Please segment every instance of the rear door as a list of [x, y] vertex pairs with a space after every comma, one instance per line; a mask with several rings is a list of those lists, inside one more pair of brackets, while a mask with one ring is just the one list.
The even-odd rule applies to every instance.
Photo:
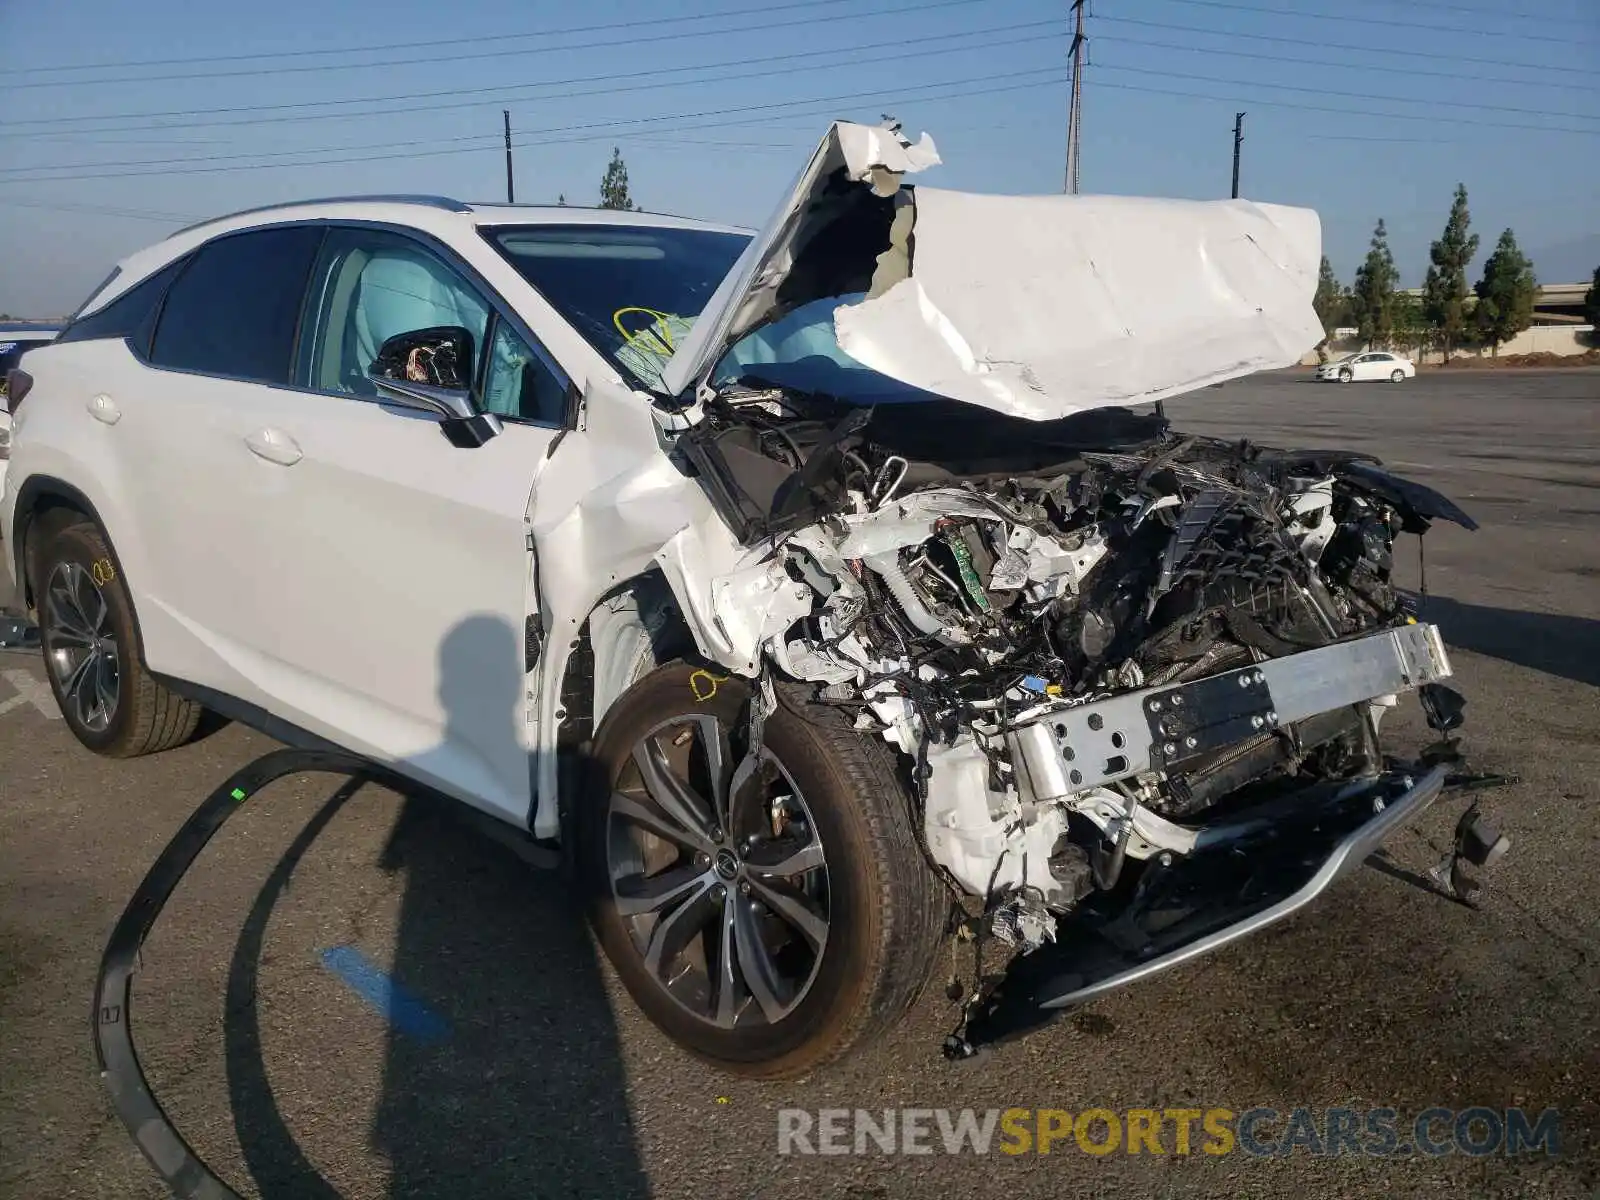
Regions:
[[268, 586], [255, 562], [260, 516], [249, 496], [240, 414], [279, 395], [290, 382], [296, 333], [305, 287], [325, 230], [315, 226], [285, 226], [228, 234], [207, 243], [152, 283], [160, 295], [127, 344], [108, 343], [102, 352], [121, 359], [102, 365], [103, 390], [88, 403], [95, 420], [85, 426], [113, 450], [117, 479], [135, 528], [113, 536], [139, 542], [133, 588], [150, 669], [259, 705], [266, 703], [254, 658], [259, 617], [271, 607]]

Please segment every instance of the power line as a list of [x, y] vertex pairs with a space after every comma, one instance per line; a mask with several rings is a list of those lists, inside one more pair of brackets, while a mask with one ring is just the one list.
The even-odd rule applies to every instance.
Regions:
[[[213, 54], [162, 59], [114, 60], [109, 62], [0, 69], [0, 77], [63, 71], [79, 71], [282, 59], [409, 49], [429, 49], [441, 46], [495, 43], [533, 38], [544, 38], [638, 28], [638, 21], [621, 21], [594, 25], [548, 29], [524, 33], [505, 32], [453, 38], [431, 38], [421, 41], [352, 45], [226, 55]], [[854, 2], [850, 0], [792, 0], [786, 3], [770, 4], [691, 15], [653, 17], [650, 24], [659, 26], [803, 9], [809, 10]]]
[[131, 138], [104, 139], [94, 136], [98, 131], [58, 130], [50, 134], [52, 139], [70, 140], [72, 145], [104, 145], [117, 146], [140, 145], [206, 147], [224, 144], [221, 139], [205, 137], [189, 138], [165, 138], [161, 139]]
[[[128, 59], [100, 62], [62, 62], [53, 66], [0, 68], [0, 78], [28, 75], [52, 74], [64, 70], [115, 70], [130, 67], [168, 67], [225, 62], [277, 61], [281, 59], [325, 58], [331, 54], [367, 54], [395, 50], [437, 50], [438, 46], [481, 45], [582, 34], [602, 34], [611, 30], [638, 28], [638, 21], [613, 21], [593, 26], [569, 26], [519, 34], [504, 32], [467, 37], [429, 38], [420, 42], [381, 42], [368, 45], [318, 46], [304, 50], [282, 50], [243, 54], [193, 54], [184, 58]], [[794, 0], [776, 5], [761, 5], [680, 16], [659, 16], [650, 20], [653, 26], [676, 26], [685, 22], [714, 21], [741, 16], [768, 16], [786, 11], [828, 8], [855, 0]], [[1593, 23], [1584, 18], [1567, 18], [1500, 8], [1474, 8], [1429, 0], [1411, 0], [1410, 8], [1431, 8], [1483, 18], [1516, 18], [1586, 27]], [[1382, 50], [1376, 46], [1337, 45], [1342, 50], [1367, 50], [1424, 58], [1455, 59], [1459, 56], [1414, 50]], [[1188, 29], [1163, 22], [1106, 17], [1100, 19], [1172, 29], [1176, 32], [1214, 32], [1222, 36], [1222, 30]], [[1278, 38], [1229, 30], [1225, 37], [1251, 37], [1274, 42], [1310, 42], [1304, 38]], [[1587, 75], [1589, 70], [1578, 67], [1547, 67]], [[1337, 19], [1327, 15], [1287, 12], [1293, 16], [1320, 16], [1324, 19]], [[1458, 61], [1494, 63], [1499, 60], [1462, 58]], [[1529, 62], [1507, 66], [1545, 67]], [[73, 83], [92, 82], [81, 78]], [[709, 36], [719, 30], [707, 30]]]
[[635, 132], [625, 135], [630, 143], [660, 144], [666, 146], [686, 145], [736, 149], [752, 152], [768, 152], [789, 155], [811, 149], [814, 143], [803, 145], [791, 142], [784, 143], [769, 141], [754, 142], [750, 141], [735, 141], [723, 139], [700, 139], [679, 137], [671, 133], [649, 132], [639, 133]]
[[1584, 120], [1600, 121], [1600, 115], [1525, 108], [1465, 101], [1448, 101], [1363, 92], [1343, 92], [1324, 88], [1232, 79], [1145, 68], [1105, 65], [1099, 69], [1237, 86], [1265, 88], [1361, 100], [1369, 100], [1504, 112], [1520, 115], [1547, 116]]
[[[89, 133], [143, 132], [195, 128], [228, 128], [234, 126], [278, 123], [293, 120], [357, 119], [374, 116], [388, 116], [410, 111], [441, 111], [445, 109], [478, 107], [480, 103], [473, 101], [451, 104], [420, 105], [397, 109], [375, 109], [363, 112], [308, 113], [295, 116], [264, 116], [240, 120], [220, 121], [206, 119], [187, 122], [149, 125], [120, 125], [88, 130], [73, 130], [74, 134]], [[1025, 23], [1021, 25], [993, 27], [989, 30], [972, 30], [954, 34], [867, 44], [831, 50], [806, 52], [740, 60], [744, 65], [750, 65], [841, 54], [967, 38], [986, 32], [1006, 32], [1013, 28], [1032, 28], [1052, 25], [1056, 22], [1047, 21]], [[264, 106], [253, 106], [240, 109], [210, 109], [209, 113], [226, 113], [268, 110], [299, 110], [304, 108], [465, 94], [492, 93], [503, 99], [519, 99], [523, 96], [506, 96], [507, 89], [495, 88], [457, 89], [441, 92], [404, 93], [386, 97], [368, 97], [337, 101], [301, 102]], [[0, 126], [43, 125], [61, 121], [69, 122], [118, 119], [108, 113], [92, 116], [0, 122]], [[554, 81], [528, 86], [544, 89], [580, 82], [603, 82], [610, 79], [635, 78], [635, 73], [620, 73], [613, 75], [585, 77], [581, 79]], [[1310, 45], [1324, 45], [1328, 48], [1370, 49], [1339, 43], [1322, 44], [1299, 39], [1240, 34], [1227, 36], [1255, 36], [1262, 41]], [[600, 95], [709, 81], [684, 81], [640, 84], [604, 89]], [[160, 112], [125, 114], [124, 120], [189, 115], [200, 110], [168, 110]], [[708, 63], [689, 67], [664, 69], [661, 73], [680, 73], [688, 71], [722, 70], [737, 63]], [[1224, 50], [1217, 53], [1235, 56], [1287, 61], [1300, 61], [1271, 55], [1256, 55], [1249, 52]], [[81, 164], [85, 167], [111, 165], [159, 165], [166, 162], [181, 163], [182, 159], [164, 160], [135, 160], [125, 164]], [[1125, 40], [1134, 45], [1149, 45], [1174, 49], [1195, 49], [1170, 43], [1146, 42], [1135, 39], [1112, 39]], [[1019, 38], [959, 47], [957, 51], [1010, 44]], [[1101, 19], [1129, 24], [1160, 27], [1156, 23], [1109, 17]], [[54, 164], [34, 169], [76, 169], [78, 164]], [[1174, 27], [1181, 30], [1220, 35], [1219, 31], [1180, 27]], [[37, 132], [9, 133], [0, 131], [0, 137], [32, 136]], [[528, 99], [562, 99], [561, 95], [541, 94]], [[1399, 103], [1424, 103], [1410, 98], [1394, 97]], [[1586, 114], [1560, 114], [1582, 119], [1592, 119]], [[578, 92], [572, 98], [598, 94], [594, 92]], [[1576, 85], [1556, 83], [1547, 86], [1572, 88]], [[318, 150], [286, 152], [287, 154], [314, 153]], [[1336, 67], [1342, 64], [1320, 62], [1316, 64]], [[742, 76], [724, 74], [721, 79], [738, 78]], [[1353, 97], [1360, 99], [1370, 98], [1362, 92]], [[766, 75], [772, 72], [761, 71], [753, 74]], [[1527, 80], [1528, 86], [1540, 86]], [[1207, 77], [1201, 77], [1212, 82], [1218, 81]], [[927, 51], [929, 55], [941, 51]], [[1502, 80], [1509, 83], [1522, 81]]]
[[[378, 155], [364, 154], [357, 158], [331, 161], [380, 161], [386, 159], [426, 156], [430, 154], [475, 152], [477, 146], [468, 147], [467, 143], [483, 143], [493, 135], [471, 135], [441, 140], [461, 145], [461, 149], [437, 150], [439, 139], [412, 139], [398, 142], [332, 147], [309, 147], [296, 150], [195, 158], [136, 160], [106, 163], [64, 164], [27, 168], [16, 168], [12, 171], [64, 171], [85, 168], [95, 172], [87, 176], [53, 175], [12, 176], [4, 182], [44, 182], [62, 180], [137, 177], [144, 174], [163, 174], [168, 172], [108, 172], [106, 167], [179, 166], [198, 161], [210, 164], [196, 173], [233, 169], [262, 169], [274, 166], [303, 166], [326, 165], [320, 160], [306, 160], [311, 155], [340, 154], [388, 148], [436, 147], [431, 151], [401, 155]], [[1286, 85], [1250, 82], [1203, 75], [1193, 75], [1128, 67], [1106, 66], [1106, 70], [1139, 74], [1159, 74], [1166, 78], [1186, 78], [1197, 81], [1224, 85], [1334, 95], [1361, 100], [1383, 100], [1411, 104], [1443, 105], [1546, 115], [1544, 111], [1460, 102], [1431, 101], [1405, 97], [1377, 96], [1366, 93], [1333, 93], [1325, 90]], [[828, 97], [814, 100], [787, 101], [769, 105], [635, 119], [615, 119], [588, 125], [555, 127], [541, 132], [557, 133], [588, 129], [611, 129], [656, 121], [721, 115], [749, 111], [778, 109], [806, 104], [826, 102]], [[1447, 118], [1319, 105], [1294, 104], [1283, 101], [1271, 101], [1271, 106], [1391, 119], [1438, 121]], [[1592, 134], [1600, 131], [1548, 126], [1488, 122], [1498, 127], [1565, 133]], [[1155, 88], [1138, 88], [1131, 85], [1118, 85], [1127, 90], [1141, 90], [1157, 94], [1212, 98], [1206, 94]], [[968, 79], [931, 84], [915, 90], [961, 85], [977, 81]], [[236, 168], [216, 166], [223, 161], [253, 160], [248, 165]], [[264, 163], [259, 159], [295, 159], [301, 161]], [[867, 93], [873, 96], [904, 94], [899, 92]], [[1549, 114], [1575, 116], [1581, 119], [1600, 119], [1578, 114]]]
[[5, 197], [0, 199], [0, 206], [55, 210], [173, 223], [190, 222], [201, 219], [193, 215], [85, 204], [63, 201], [29, 198], [25, 199]]
[[[1449, 118], [1432, 118], [1329, 106], [1309, 105], [1277, 100], [1255, 101], [1263, 107], [1363, 117], [1412, 120], [1530, 130], [1549, 133], [1592, 134], [1596, 131], [1544, 127]], [[928, 102], [1065, 85], [1070, 81], [1063, 75], [1050, 79], [981, 88], [957, 90], [917, 98]], [[367, 156], [363, 158], [344, 157], [296, 164], [261, 164], [260, 169], [287, 166], [341, 165], [345, 163], [482, 153], [478, 148], [415, 152], [411, 154]], [[650, 138], [660, 136], [654, 133], [612, 128], [602, 132], [520, 142], [522, 146], [539, 146], [609, 140], [613, 138]], [[1186, 90], [1157, 88], [1102, 80], [1100, 87], [1146, 94], [1221, 101], [1223, 97]], [[1359, 142], [1409, 143], [1422, 140], [1431, 145], [1463, 143], [1459, 141], [1442, 142], [1438, 138], [1412, 139], [1336, 134], [1313, 134], [1299, 135], [1318, 140], [1335, 140]], [[746, 124], [770, 124], [770, 118], [763, 116], [683, 126], [686, 130], [713, 129]], [[62, 177], [60, 181], [74, 181], [87, 178], [133, 178], [167, 174], [169, 172], [127, 172], [97, 176]], [[0, 198], [0, 204], [13, 204], [28, 207], [65, 207], [47, 201], [34, 203]], [[257, 167], [212, 168], [171, 174], [213, 173], [217, 171], [258, 169]], [[662, 119], [678, 121], [698, 114], [676, 114], [667, 118], [640, 118], [640, 122]], [[793, 102], [806, 104], [838, 101], [842, 98]], [[15, 180], [2, 182], [47, 182], [40, 180]], [[820, 113], [795, 115], [826, 115], [834, 110], [824, 110]], [[714, 145], [740, 145], [736, 143], [710, 142]]]
[[[405, 140], [390, 142], [363, 142], [352, 145], [308, 147], [294, 150], [247, 152], [223, 155], [209, 155], [159, 159], [122, 160], [82, 163], [38, 165], [0, 168], [0, 182], [42, 180], [65, 178], [51, 175], [39, 176], [18, 172], [63, 171], [120, 167], [175, 166], [192, 163], [213, 163], [265, 159], [286, 159], [310, 155], [321, 155], [369, 150], [438, 146], [442, 143], [457, 144], [474, 143], [491, 143], [498, 140], [498, 134], [480, 134]], [[299, 164], [287, 162], [279, 165], [291, 166]]]
[[[1102, 16], [1097, 20], [1120, 26], [1141, 26], [1147, 29], [1161, 29], [1172, 34], [1205, 34], [1209, 37], [1246, 38], [1252, 42], [1275, 42], [1296, 46], [1322, 46], [1323, 50], [1354, 50], [1364, 54], [1398, 54], [1399, 58], [1413, 59], [1424, 58], [1442, 62], [1471, 62], [1477, 66], [1500, 67], [1522, 67], [1527, 70], [1553, 70], [1559, 74], [1594, 78], [1594, 71], [1588, 67], [1563, 67], [1537, 62], [1524, 62], [1519, 59], [1489, 58], [1473, 58], [1467, 54], [1445, 54], [1424, 50], [1391, 50], [1385, 46], [1363, 45], [1353, 42], [1323, 42], [1322, 38], [1298, 37], [1282, 37], [1276, 34], [1245, 34], [1228, 29], [1208, 29], [1202, 26], [1176, 26], [1167, 21], [1146, 21], [1128, 16]], [[1527, 86], [1545, 86], [1530, 81]], [[1595, 87], [1590, 83], [1589, 90]]]
[[[1547, 24], [1573, 24], [1585, 26], [1591, 23], [1582, 18], [1534, 14], [1518, 10], [1499, 8], [1486, 9], [1441, 2], [1437, 0], [1408, 0], [1407, 7], [1457, 12], [1481, 18], [1504, 18], [1537, 20]], [[1375, 0], [1366, 0], [1369, 4]]]
[[[802, 99], [685, 113], [662, 114], [532, 130], [531, 134], [573, 135], [530, 138], [519, 141], [518, 146], [531, 147], [641, 136], [655, 132], [632, 127], [671, 122], [673, 133], [751, 124], [771, 125], [771, 112], [886, 98], [911, 99], [914, 93], [945, 87], [953, 90], [913, 98], [928, 102], [1057, 86], [1070, 82], [1065, 75], [998, 86], [967, 88], [962, 84], [986, 82], [992, 75], [973, 79], [949, 81], [906, 89]], [[402, 154], [346, 156], [293, 163], [263, 163], [195, 168], [191, 170], [100, 172], [84, 175], [0, 180], [0, 183], [69, 182], [94, 179], [196, 174], [302, 166], [316, 166], [481, 153], [481, 147], [420, 150]], [[1545, 133], [1600, 136], [1600, 130], [1534, 125], [1481, 119], [1400, 113], [1269, 99], [1250, 101], [1260, 107], [1335, 114], [1344, 116], [1524, 130]], [[1219, 101], [1236, 98], [1236, 93], [1226, 97], [1189, 90], [1143, 86], [1102, 80], [1097, 86], [1147, 94]], [[837, 116], [837, 110], [831, 107], [812, 113], [793, 112], [792, 116]], [[1406, 139], [1375, 138], [1363, 139], [1350, 135], [1337, 135], [1339, 140], [1393, 141]], [[1049, 73], [1052, 69], [1011, 75], [1012, 80]], [[721, 117], [733, 118], [697, 124], [683, 123]], [[740, 117], [744, 112], [763, 115]]]
[[[475, 107], [479, 102], [451, 106], [433, 105], [401, 110], [379, 109], [361, 113], [305, 113], [301, 110], [360, 104], [387, 104], [399, 101], [478, 95], [507, 99], [562, 99], [560, 95], [513, 96], [511, 92], [585, 85], [699, 71], [723, 71], [732, 68], [855, 54], [953, 41], [965, 43], [953, 52], [1015, 44], [1033, 38], [1016, 38], [974, 45], [969, 38], [1061, 26], [1060, 18], [1012, 25], [982, 27], [950, 33], [756, 57], [744, 56], [736, 59], [686, 66], [582, 76], [522, 85], [451, 89], [318, 101], [300, 101], [271, 104], [89, 115], [0, 121], [0, 127], [39, 126], [98, 121], [126, 121], [222, 114], [291, 112], [295, 115], [277, 118], [259, 117], [247, 120], [170, 123], [91, 130], [86, 132], [167, 130], [324, 119], [338, 119], [455, 107]], [[630, 88], [607, 88], [601, 95], [642, 89], [646, 84]], [[730, 78], [751, 77], [722, 74], [718, 79], [692, 82], [718, 82]], [[584, 91], [577, 97], [598, 94]]]
[[[1600, 136], [1600, 130], [1494, 121], [1486, 119], [1401, 113], [1301, 103], [1272, 99], [1257, 100], [1252, 98], [1250, 102], [1260, 107], [1274, 108], [1396, 120], [1419, 121], [1435, 124], [1449, 124], [1584, 136]], [[1096, 86], [1167, 96], [1206, 99], [1226, 103], [1240, 98], [1236, 91], [1224, 97], [1213, 94], [1102, 81]], [[1243, 84], [1246, 88], [1271, 85]], [[1121, 68], [1104, 67], [1100, 70], [1117, 70]]]
[[[1026, 83], [961, 88], [966, 83], [988, 84], [995, 76], [991, 73], [980, 76], [912, 87], [748, 105], [686, 113], [658, 114], [645, 117], [618, 119], [529, 131], [536, 134], [573, 132], [581, 136], [517, 140], [514, 144], [519, 148], [629, 136], [627, 126], [672, 122], [675, 129], [717, 128], [731, 124], [768, 122], [765, 116], [700, 125], [681, 125], [682, 121], [744, 113], [765, 112], [825, 104], [830, 106], [885, 98], [935, 100], [1001, 93], [1064, 82], [1063, 76]], [[246, 163], [175, 170], [131, 171], [0, 179], [0, 183], [69, 182], [97, 179], [167, 176], [406, 159], [483, 152], [481, 147], [425, 150], [394, 154], [354, 155], [292, 163]], [[1011, 80], [1057, 72], [1055, 67], [1035, 71], [1010, 73]], [[947, 87], [960, 90], [927, 96], [914, 96], [918, 92]], [[821, 112], [832, 117], [837, 111], [831, 107]]]
[[[1509, 67], [1566, 74], [1577, 74], [1593, 79], [1594, 69], [1531, 63], [1497, 57], [1478, 57], [1417, 50], [1411, 48], [1393, 49], [1371, 44], [1332, 42], [1319, 39], [1252, 33], [1193, 26], [1177, 25], [1166, 22], [1111, 16], [1101, 16], [1096, 19], [1103, 23], [1134, 25], [1177, 33], [1191, 33], [1229, 39], [1240, 39], [1400, 56], [1409, 59], [1420, 59]], [[1545, 86], [1529, 80], [1527, 86]], [[1592, 82], [1585, 90], [1594, 90]]]
[[[301, 155], [432, 145], [442, 141], [453, 142], [480, 141], [491, 135], [466, 135], [457, 137], [418, 139], [387, 143], [364, 142], [351, 145], [302, 148], [293, 150], [223, 155], [193, 155], [169, 158], [102, 161], [82, 163], [41, 165], [0, 169], [0, 182], [17, 177], [17, 172], [32, 172], [56, 170], [101, 169], [106, 167], [177, 166], [193, 162], [238, 161], [263, 157], [289, 158]], [[585, 92], [559, 94], [537, 99], [563, 99], [597, 95], [609, 96], [631, 92], [710, 83], [718, 83], [745, 78], [770, 78], [777, 75], [799, 73], [795, 71], [777, 71], [763, 68], [744, 72], [723, 72], [713, 79], [644, 83]], [[923, 51], [919, 57], [924, 57], [1038, 40], [1031, 37], [1021, 37], [974, 45], [970, 43], [945, 50]], [[392, 110], [381, 115], [409, 111], [434, 111], [428, 106], [415, 106], [410, 109]], [[39, 136], [35, 134], [0, 133], [0, 137]], [[480, 107], [476, 101], [471, 104], [439, 107]], [[235, 122], [237, 126], [254, 122]]]
[[[361, 62], [269, 67], [141, 76], [119, 76], [93, 80], [82, 79], [35, 81], [8, 85], [13, 90], [53, 87], [79, 87], [92, 82], [97, 85], [195, 80], [270, 75], [337, 72], [410, 65], [423, 65], [572, 52], [593, 49], [613, 50], [623, 47], [714, 36], [705, 31], [698, 30], [613, 38], [555, 46], [489, 50], [466, 53], [432, 54], [424, 58], [384, 59]], [[974, 5], [988, 0], [933, 0], [906, 7], [867, 10], [852, 14], [854, 19], [888, 16], [922, 15], [925, 11]], [[815, 25], [815, 15], [781, 21], [763, 20], [759, 24], [715, 30], [716, 37], [745, 33], [764, 33], [771, 30]]]
[[[1101, 35], [1099, 40], [1136, 46], [1284, 63], [1300, 66], [1326, 66], [1344, 70], [1393, 72], [1394, 68], [1388, 65], [1328, 61], [1245, 51], [1215, 49], [1211, 47], [1134, 38]], [[1489, 75], [1464, 75], [1459, 72], [1429, 70], [1409, 65], [1405, 69], [1406, 75], [1414, 75], [1538, 87], [1574, 90], [1587, 93], [1600, 94], [1600, 90], [1593, 85], [1558, 82], [1540, 82]]]
[[1265, 7], [1235, 3], [1230, 0], [1168, 0], [1173, 3], [1191, 4], [1204, 7], [1271, 15], [1328, 21], [1357, 21], [1362, 24], [1419, 30], [1427, 32], [1485, 36], [1507, 39], [1558, 43], [1570, 45], [1574, 39], [1570, 36], [1521, 33], [1504, 33], [1492, 30], [1455, 26], [1441, 26], [1373, 17], [1315, 13], [1283, 8]]

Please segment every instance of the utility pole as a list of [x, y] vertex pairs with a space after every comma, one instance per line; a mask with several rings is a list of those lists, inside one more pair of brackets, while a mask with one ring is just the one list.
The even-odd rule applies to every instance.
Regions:
[[1236, 115], [1234, 131], [1234, 142], [1232, 172], [1232, 198], [1238, 198], [1239, 192], [1240, 156], [1243, 137], [1242, 129], [1245, 113], [1239, 111]]
[[503, 110], [504, 132], [504, 141], [506, 172], [507, 204], [514, 203], [514, 191], [512, 149], [509, 110]]
[[1079, 190], [1079, 156], [1081, 123], [1082, 77], [1086, 39], [1084, 31], [1084, 0], [1073, 0], [1072, 8], [1075, 15], [1075, 31], [1071, 46], [1072, 70], [1069, 110], [1066, 174], [1066, 191], [1070, 194], [1077, 194]]

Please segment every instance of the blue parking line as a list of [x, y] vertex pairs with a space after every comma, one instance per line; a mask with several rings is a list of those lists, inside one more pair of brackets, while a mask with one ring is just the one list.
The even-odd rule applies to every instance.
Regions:
[[449, 1035], [448, 1023], [418, 998], [395, 982], [388, 973], [373, 964], [353, 946], [346, 945], [324, 950], [321, 956], [323, 965], [348, 986], [393, 1027], [403, 1034], [427, 1042], [437, 1041]]

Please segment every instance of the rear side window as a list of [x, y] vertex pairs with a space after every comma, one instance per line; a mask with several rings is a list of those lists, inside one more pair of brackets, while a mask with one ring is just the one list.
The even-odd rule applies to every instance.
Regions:
[[310, 269], [323, 235], [322, 228], [301, 226], [261, 230], [228, 236], [202, 247], [169, 289], [159, 317], [149, 358], [155, 366], [268, 383], [289, 383], [299, 314]]
[[180, 259], [139, 283], [100, 310], [72, 322], [59, 334], [57, 340], [63, 342], [127, 338], [132, 338], [139, 353], [147, 353], [151, 326], [162, 297], [186, 260]]

